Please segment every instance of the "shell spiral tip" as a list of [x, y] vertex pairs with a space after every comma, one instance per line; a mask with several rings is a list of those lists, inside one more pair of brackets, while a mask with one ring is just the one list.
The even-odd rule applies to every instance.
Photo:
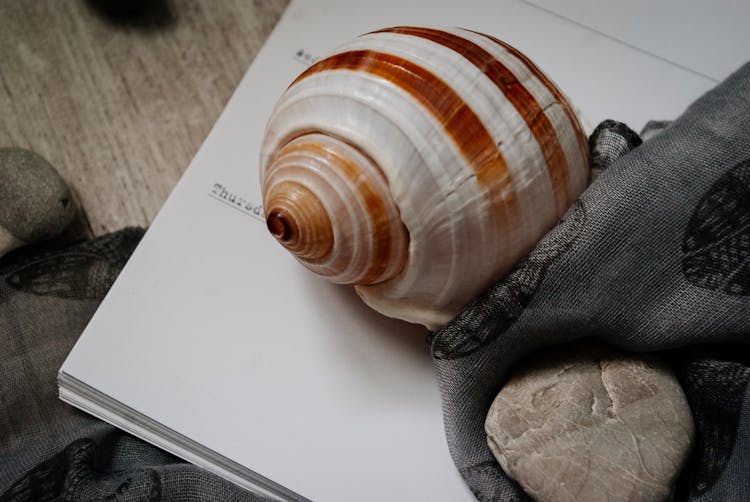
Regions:
[[273, 211], [269, 215], [266, 221], [268, 230], [275, 238], [283, 243], [288, 241], [291, 236], [291, 226], [283, 214], [277, 211]]
[[282, 182], [274, 187], [268, 195], [268, 207], [266, 219], [268, 230], [284, 247], [301, 259], [310, 260], [319, 260], [328, 256], [333, 248], [333, 232], [330, 220], [326, 210], [316, 195], [303, 185], [293, 182]]

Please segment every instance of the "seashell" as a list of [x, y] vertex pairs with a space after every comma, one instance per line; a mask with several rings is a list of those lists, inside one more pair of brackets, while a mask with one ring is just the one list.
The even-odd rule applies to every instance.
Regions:
[[261, 149], [260, 172], [268, 229], [305, 267], [338, 283], [353, 284], [364, 302], [381, 313], [434, 328], [448, 322], [465, 304], [508, 271], [548, 231], [589, 183], [588, 141], [570, 104], [550, 80], [518, 50], [490, 36], [466, 30], [396, 27], [362, 35], [308, 68], [287, 88], [270, 117]]

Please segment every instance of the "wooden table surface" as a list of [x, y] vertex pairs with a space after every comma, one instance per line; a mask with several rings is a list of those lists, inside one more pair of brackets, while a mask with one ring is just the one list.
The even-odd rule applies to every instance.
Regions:
[[0, 0], [0, 146], [18, 146], [32, 149], [49, 160], [77, 192], [95, 236], [132, 225], [145, 226], [150, 223], [198, 149], [248, 67], [287, 5], [287, 0], [187, 0], [147, 1], [144, 8], [132, 14], [107, 14], [100, 6], [125, 1], [61, 0]]

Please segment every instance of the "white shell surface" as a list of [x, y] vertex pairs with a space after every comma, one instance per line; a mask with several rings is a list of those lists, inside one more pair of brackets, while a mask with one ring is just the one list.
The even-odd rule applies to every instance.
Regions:
[[[295, 81], [280, 100], [269, 122], [261, 154], [261, 177], [278, 152], [293, 138], [310, 133], [328, 134], [351, 145], [373, 160], [386, 179], [393, 200], [409, 236], [408, 260], [398, 275], [377, 284], [355, 286], [365, 303], [387, 315], [436, 327], [448, 322], [460, 308], [510, 269], [559, 218], [585, 187], [588, 180], [588, 161], [584, 135], [570, 107], [548, 80], [516, 51], [484, 35], [458, 29], [395, 28], [358, 37]], [[338, 217], [330, 215], [335, 226]]]

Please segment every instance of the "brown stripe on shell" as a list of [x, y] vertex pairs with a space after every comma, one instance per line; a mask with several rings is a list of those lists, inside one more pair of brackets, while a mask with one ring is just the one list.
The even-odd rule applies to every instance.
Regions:
[[[361, 174], [356, 164], [332, 151], [321, 144], [313, 141], [305, 141], [285, 146], [279, 153], [280, 157], [285, 155], [298, 153], [316, 158], [325, 158], [333, 170], [341, 175], [358, 193], [358, 197], [362, 202], [368, 218], [373, 225], [371, 234], [373, 241], [372, 253], [366, 270], [350, 283], [352, 284], [373, 284], [386, 279], [381, 277], [383, 273], [390, 264], [392, 241], [390, 225], [401, 223], [388, 221], [388, 212], [383, 201], [376, 191]], [[402, 262], [396, 269], [398, 274], [406, 264], [407, 252], [402, 252]]]
[[589, 154], [587, 142], [587, 138], [575, 113], [564, 95], [550, 79], [526, 56], [516, 48], [505, 42], [490, 35], [478, 32], [473, 32], [496, 43], [504, 48], [511, 54], [524, 63], [532, 73], [550, 92], [553, 96], [555, 100], [561, 104], [562, 108], [575, 132], [579, 150], [585, 166], [586, 180], [587, 185], [590, 171], [588, 168], [589, 162]]
[[405, 91], [435, 117], [460, 151], [476, 175], [477, 183], [489, 192], [496, 223], [507, 229], [506, 235], [513, 235], [520, 225], [518, 202], [512, 184], [507, 164], [489, 132], [476, 114], [450, 86], [431, 72], [416, 64], [398, 56], [370, 50], [353, 50], [334, 55], [317, 62], [298, 77], [292, 85], [311, 75], [330, 70], [349, 70], [365, 72], [389, 81]]
[[451, 33], [434, 29], [414, 27], [397, 27], [379, 31], [410, 35], [426, 39], [441, 45], [461, 55], [486, 75], [516, 109], [526, 123], [539, 146], [545, 161], [552, 185], [558, 214], [562, 214], [572, 202], [568, 163], [558, 139], [557, 132], [534, 97], [507, 67], [490, 53], [471, 41]]

